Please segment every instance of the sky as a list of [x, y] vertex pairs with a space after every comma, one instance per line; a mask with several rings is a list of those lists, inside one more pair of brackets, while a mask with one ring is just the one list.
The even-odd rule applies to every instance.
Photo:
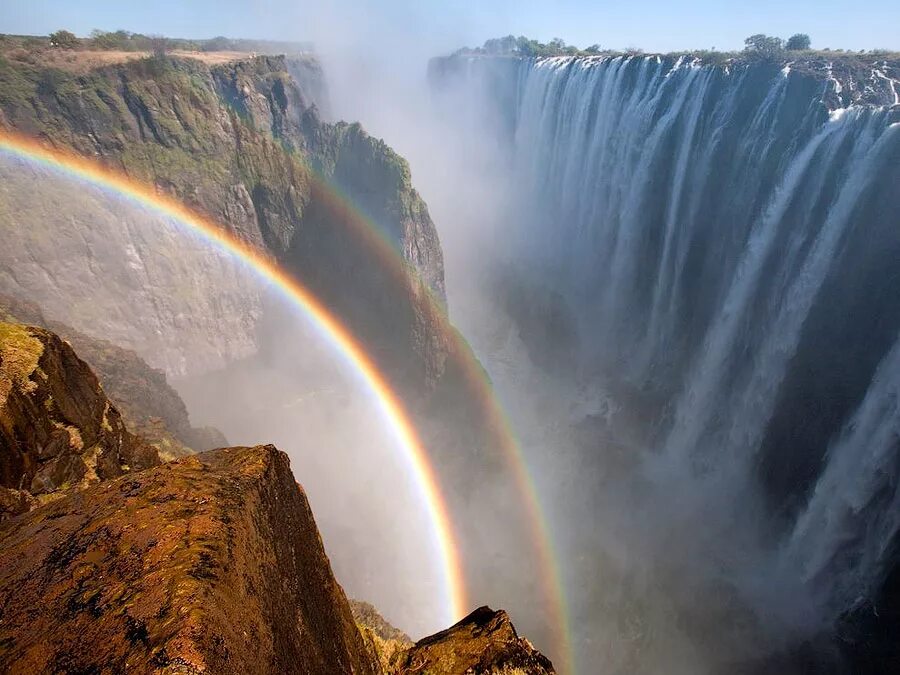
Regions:
[[435, 53], [482, 43], [485, 39], [510, 34], [523, 34], [546, 41], [556, 36], [581, 47], [596, 43], [614, 49], [637, 47], [650, 51], [711, 48], [729, 50], [742, 48], [744, 37], [758, 32], [785, 37], [801, 31], [812, 36], [813, 46], [850, 49], [900, 49], [900, 3], [895, 0], [867, 0], [863, 5], [839, 0], [757, 0], [753, 2], [710, 0], [641, 0], [633, 3], [619, 0], [562, 0], [557, 2], [526, 0], [79, 0], [0, 0], [0, 33], [46, 34], [61, 27], [86, 36], [92, 29], [125, 30], [176, 37], [203, 38], [218, 36], [314, 41], [323, 30], [335, 29], [335, 16], [346, 22], [350, 31], [358, 34], [362, 24], [382, 26], [397, 40], [406, 32], [433, 43]]

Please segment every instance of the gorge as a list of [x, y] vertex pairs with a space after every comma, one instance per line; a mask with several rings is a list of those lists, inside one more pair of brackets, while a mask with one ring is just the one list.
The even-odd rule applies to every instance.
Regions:
[[[251, 52], [180, 48], [123, 57], [86, 38], [63, 57], [59, 46], [5, 35], [0, 46], [0, 356], [2, 468], [0, 666], [51, 672], [137, 664], [149, 672], [288, 671], [386, 673], [586, 673], [653, 675], [887, 672], [896, 661], [900, 613], [900, 303], [900, 61], [895, 54], [800, 50], [769, 58], [751, 54], [600, 52], [547, 56], [467, 50], [420, 61], [418, 43], [352, 50], [324, 42], [318, 55], [254, 41]], [[107, 644], [95, 654], [77, 651], [81, 632]]]
[[[778, 655], [815, 645], [814, 672], [860, 672], [852, 653], [875, 634], [860, 635], [851, 617], [874, 616], [897, 601], [881, 589], [897, 562], [898, 348], [897, 272], [900, 163], [900, 63], [851, 57], [709, 63], [695, 56], [495, 57], [461, 54], [431, 61], [429, 75], [438, 113], [460, 118], [452, 143], [464, 143], [475, 169], [506, 176], [486, 240], [490, 252], [479, 290], [460, 290], [463, 299], [488, 289], [495, 309], [466, 318], [464, 308], [456, 315], [523, 429], [537, 466], [549, 446], [575, 466], [551, 501], [569, 503], [557, 515], [571, 566], [568, 587], [585, 588], [596, 574], [612, 588], [574, 597], [576, 624], [592, 626], [582, 636], [582, 662], [603, 663], [603, 672], [721, 672], [749, 666], [783, 672], [788, 667]], [[484, 321], [510, 322], [518, 346], [491, 338]], [[422, 188], [440, 222], [441, 210]], [[833, 635], [831, 648], [815, 641]], [[483, 138], [500, 139], [487, 151]], [[613, 632], [620, 640], [595, 640]]]

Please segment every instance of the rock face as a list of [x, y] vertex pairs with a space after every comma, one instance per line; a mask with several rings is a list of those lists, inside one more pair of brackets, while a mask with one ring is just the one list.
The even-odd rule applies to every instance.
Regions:
[[3, 492], [3, 516], [26, 511], [34, 502], [69, 487], [79, 487], [159, 464], [159, 456], [153, 448], [127, 431], [119, 413], [109, 401], [96, 377], [87, 365], [76, 356], [71, 346], [49, 331], [10, 323], [0, 323], [0, 486]]
[[[505, 613], [482, 608], [455, 627], [416, 643], [386, 622], [370, 604], [358, 602], [351, 607], [331, 570], [304, 491], [294, 481], [286, 455], [269, 446], [218, 449], [161, 465], [156, 450], [129, 432], [87, 364], [76, 356], [71, 346], [46, 329], [0, 322], [0, 608], [0, 671], [12, 673], [56, 672], [261, 673], [283, 672], [372, 674], [441, 673], [551, 673], [550, 663], [517, 635]], [[32, 319], [43, 319], [33, 306], [7, 301], [7, 310]]]
[[361, 633], [372, 663], [386, 673], [394, 673], [398, 663], [402, 660], [405, 653], [414, 643], [407, 635], [387, 622], [372, 604], [352, 599], [350, 603], [353, 616]]
[[[289, 63], [282, 57], [261, 57], [211, 68], [192, 60], [148, 59], [74, 74], [45, 68], [9, 54], [0, 64], [0, 124], [60, 147], [93, 157], [202, 211], [247, 242], [271, 253], [341, 314], [366, 342], [383, 353], [384, 366], [421, 387], [441, 373], [440, 341], [421, 335], [432, 327], [424, 287], [443, 299], [443, 261], [437, 234], [423, 201], [412, 187], [408, 163], [356, 125], [322, 123], [314, 103], [323, 95], [314, 65]], [[210, 254], [208, 244], [191, 245], [179, 231], [147, 227], [128, 211], [124, 228], [116, 209], [80, 186], [63, 199], [49, 197], [41, 205], [14, 186], [5, 188], [8, 209], [0, 208], [0, 225], [14, 237], [1, 255], [0, 287], [32, 298], [77, 330], [110, 338], [173, 374], [199, 373], [252, 353], [256, 347], [255, 327], [261, 311], [260, 299], [230, 262]], [[414, 274], [388, 272], [359, 228], [378, 229]], [[100, 288], [104, 324], [98, 325], [94, 313]], [[111, 287], [130, 291], [106, 298], [101, 289]], [[310, 91], [304, 91], [288, 71], [296, 72]]]
[[415, 673], [428, 673], [432, 675], [463, 675], [467, 673], [519, 675], [550, 675], [555, 672], [550, 661], [532, 647], [529, 641], [519, 637], [506, 612], [494, 611], [487, 607], [481, 607], [452, 627], [418, 642], [398, 659], [394, 672], [398, 675], [411, 675]]
[[90, 367], [98, 377], [106, 394], [122, 415], [128, 428], [157, 449], [163, 459], [169, 458], [229, 445], [221, 431], [210, 427], [200, 428], [191, 425], [186, 406], [175, 390], [168, 384], [165, 373], [151, 367], [133, 351], [119, 347], [107, 341], [91, 337], [59, 322], [47, 319], [38, 306], [18, 298], [0, 295], [0, 320], [38, 326], [51, 330], [71, 344], [78, 354]]
[[478, 609], [452, 627], [414, 643], [405, 634], [389, 624], [370, 603], [351, 601], [352, 611], [372, 657], [388, 675], [411, 675], [415, 673], [427, 673], [431, 675], [550, 675], [555, 672], [551, 662], [534, 648], [528, 640], [520, 638], [505, 611], [494, 611], [485, 606]]
[[287, 457], [271, 446], [217, 450], [182, 459], [73, 494], [0, 527], [0, 595], [4, 609], [0, 633], [0, 670], [12, 673], [57, 672], [262, 673], [374, 673], [343, 592], [333, 577], [305, 495], [293, 480]]
[[[534, 561], [511, 551], [532, 550], [526, 519], [512, 527], [508, 510], [478, 508], [478, 518], [470, 517], [472, 505], [514, 489], [501, 450], [504, 431], [491, 416], [483, 374], [473, 367], [474, 358], [443, 312], [443, 262], [438, 237], [424, 202], [413, 188], [408, 164], [358, 125], [323, 123], [314, 104], [319, 94], [306, 92], [289, 73], [295, 67], [281, 57], [262, 57], [216, 66], [175, 58], [138, 60], [74, 73], [44, 67], [29, 54], [3, 53], [0, 62], [0, 125], [96, 160], [179, 200], [270, 255], [328, 306], [360, 341], [404, 402], [438, 469], [460, 526], [466, 564], [482, 573], [472, 580], [476, 596], [511, 584], [503, 555]], [[0, 163], [0, 290], [37, 301], [47, 313], [78, 331], [130, 349], [171, 376], [204, 373], [256, 357], [275, 364], [286, 360], [283, 349], [302, 350], [305, 345], [277, 339], [267, 348], [261, 328], [285, 319], [247, 278], [246, 269], [178, 226], [126, 205], [103, 192], [4, 157]], [[522, 592], [500, 597], [484, 595], [486, 602], [505, 603], [508, 596], [528, 597], [535, 572], [522, 571]], [[371, 242], [380, 238], [395, 250], [387, 255]], [[153, 430], [134, 423], [135, 429], [152, 438]]]

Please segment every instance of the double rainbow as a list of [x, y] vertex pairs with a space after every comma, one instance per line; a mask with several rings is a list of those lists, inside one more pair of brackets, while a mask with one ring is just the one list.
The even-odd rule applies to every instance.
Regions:
[[[205, 216], [186, 207], [175, 199], [102, 164], [67, 151], [49, 147], [32, 138], [0, 129], [0, 152], [104, 189], [181, 224], [213, 245], [241, 260], [303, 312], [347, 361], [374, 396], [386, 421], [393, 432], [416, 479], [417, 488], [428, 512], [432, 527], [433, 543], [441, 560], [444, 585], [444, 603], [449, 621], [458, 620], [468, 611], [468, 602], [460, 548], [443, 494], [433, 466], [408, 412], [386, 378], [359, 342], [333, 313], [306, 287], [279, 267], [274, 260], [245, 243]], [[557, 665], [561, 673], [570, 672], [573, 667], [565, 597], [546, 521], [539, 505], [536, 489], [509, 423], [495, 398], [492, 387], [467, 344], [450, 325], [439, 303], [431, 299], [431, 308], [441, 321], [444, 334], [458, 358], [470, 387], [490, 424], [495, 440], [504, 453], [522, 496], [539, 564], [542, 590], [550, 615], [549, 622], [553, 630]], [[328, 181], [310, 171], [313, 187], [335, 213], [356, 227], [355, 233], [364, 238], [388, 269], [399, 276], [408, 274], [396, 251], [378, 234], [377, 229]]]

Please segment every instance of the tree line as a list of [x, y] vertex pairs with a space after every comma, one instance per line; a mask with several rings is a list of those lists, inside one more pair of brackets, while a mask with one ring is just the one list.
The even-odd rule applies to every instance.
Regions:
[[80, 38], [68, 30], [59, 30], [49, 35], [50, 45], [55, 48], [68, 49], [88, 49], [108, 51], [148, 52], [159, 54], [174, 50], [214, 52], [221, 51], [294, 53], [311, 50], [312, 46], [307, 43], [296, 43], [241, 39], [234, 39], [221, 36], [203, 40], [196, 40], [164, 37], [157, 35], [146, 35], [123, 30], [111, 31], [93, 30], [88, 38]]
[[[555, 38], [546, 43], [523, 36], [508, 35], [504, 37], [489, 39], [480, 47], [460, 49], [456, 54], [477, 54], [530, 57], [591, 55], [605, 53], [643, 53], [640, 48], [630, 48], [623, 50], [604, 49], [600, 44], [594, 44], [583, 49], [566, 43], [562, 38]], [[744, 52], [747, 56], [771, 58], [780, 57], [785, 51], [802, 51], [811, 49], [811, 40], [808, 34], [797, 33], [785, 40], [781, 38], [758, 34], [746, 38]]]

